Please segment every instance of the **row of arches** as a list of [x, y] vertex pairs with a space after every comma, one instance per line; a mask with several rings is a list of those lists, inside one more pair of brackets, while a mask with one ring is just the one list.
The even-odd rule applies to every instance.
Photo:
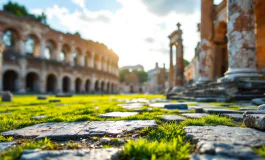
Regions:
[[[58, 45], [54, 40], [50, 39], [48, 39], [45, 43], [45, 47], [43, 55], [45, 59], [54, 60], [56, 60], [74, 65], [86, 66], [87, 67], [92, 67], [99, 70], [103, 70], [107, 71], [112, 72], [113, 69], [117, 69], [117, 65], [109, 59], [103, 56], [99, 56], [99, 55], [92, 56], [92, 53], [89, 51], [87, 51], [83, 54], [82, 50], [78, 47], [71, 49], [70, 45], [66, 44], [62, 44], [62, 47], [59, 47], [59, 43]], [[39, 37], [37, 35], [33, 34], [29, 34], [26, 38], [25, 42], [21, 43], [21, 37], [16, 30], [11, 28], [7, 28], [3, 33], [2, 40], [6, 47], [6, 51], [10, 50], [17, 51], [21, 51], [21, 48], [24, 48], [22, 52], [30, 56], [39, 56], [43, 53], [40, 53], [41, 49], [41, 41]]]
[[[115, 84], [113, 83], [96, 80], [94, 84], [92, 84], [90, 79], [87, 79], [83, 81], [80, 77], [76, 78], [73, 82], [70, 77], [66, 76], [62, 77], [61, 82], [57, 82], [61, 80], [55, 76], [57, 75], [52, 74], [48, 74], [50, 75], [47, 75], [46, 80], [45, 92], [50, 93], [64, 92], [65, 93], [73, 92], [78, 93], [114, 93], [115, 89]], [[5, 91], [18, 92], [21, 79], [19, 79], [19, 75], [16, 71], [12, 70], [7, 70], [3, 75], [3, 90]], [[26, 75], [25, 80], [25, 88], [27, 93], [36, 93], [41, 92], [41, 86], [42, 84], [40, 78], [38, 74], [34, 72], [30, 72]]]

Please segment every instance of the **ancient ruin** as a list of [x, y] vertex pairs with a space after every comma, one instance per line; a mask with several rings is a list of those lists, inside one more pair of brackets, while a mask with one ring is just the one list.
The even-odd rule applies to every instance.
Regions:
[[[31, 19], [17, 17], [17, 16], [1, 11], [0, 14], [0, 36], [2, 41], [1, 50], [1, 60], [0, 69], [1, 73], [0, 80], [0, 90], [9, 91], [16, 93], [90, 93], [95, 92], [112, 93], [117, 92], [119, 80], [118, 77], [118, 64], [119, 58], [114, 52], [103, 45], [89, 40], [82, 39], [79, 34], [66, 34], [54, 30]], [[5, 45], [5, 49], [3, 51], [3, 44]]]

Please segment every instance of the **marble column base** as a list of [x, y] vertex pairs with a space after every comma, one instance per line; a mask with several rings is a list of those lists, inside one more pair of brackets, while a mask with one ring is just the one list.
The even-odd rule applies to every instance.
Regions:
[[212, 81], [210, 78], [206, 77], [200, 77], [196, 83], [198, 85], [206, 83]]
[[238, 78], [261, 78], [264, 76], [255, 68], [231, 68], [225, 73], [225, 77], [222, 78], [222, 81], [226, 81], [228, 80], [232, 81]]

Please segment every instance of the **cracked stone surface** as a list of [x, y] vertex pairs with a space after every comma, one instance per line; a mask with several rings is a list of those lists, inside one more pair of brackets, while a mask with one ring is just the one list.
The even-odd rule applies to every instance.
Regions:
[[162, 116], [164, 121], [175, 121], [180, 122], [184, 120], [185, 120], [185, 118], [178, 115], [160, 115]]
[[0, 142], [0, 153], [5, 150], [17, 144], [17, 142]]
[[243, 121], [243, 114], [221, 114], [221, 115], [232, 119], [236, 121]]
[[36, 137], [36, 139], [41, 139], [45, 137], [56, 140], [74, 139], [86, 136], [98, 135], [103, 136], [109, 134], [120, 134], [135, 130], [136, 129], [140, 129], [146, 127], [153, 127], [158, 126], [154, 120], [129, 120], [125, 121], [103, 121], [81, 122], [64, 122], [58, 123], [52, 122], [48, 123], [44, 123], [31, 126], [16, 130], [8, 131], [1, 134], [6, 136], [29, 137]]
[[198, 119], [208, 115], [207, 113], [185, 113], [187, 114], [183, 114], [181, 115], [187, 118], [191, 118]]
[[225, 126], [189, 126], [184, 128], [185, 133], [186, 133], [188, 138], [190, 138], [193, 142], [208, 141], [213, 141], [225, 143], [231, 143], [239, 145], [243, 145], [253, 147], [260, 146], [265, 144], [265, 132], [259, 131], [254, 129], [248, 128], [231, 127]]
[[222, 157], [223, 155], [224, 157], [226, 156], [230, 158], [242, 159], [249, 159], [258, 158], [259, 156], [249, 147], [241, 145], [234, 144], [229, 142], [223, 143], [225, 142], [220, 142], [204, 141], [200, 141], [197, 145], [197, 149], [196, 147], [197, 153], [204, 154], [211, 154], [213, 155]]
[[179, 103], [175, 103], [177, 104], [166, 104], [164, 107], [164, 108], [169, 109], [178, 109], [187, 110], [188, 108], [187, 104]]
[[253, 128], [260, 130], [263, 130], [264, 132], [265, 128], [265, 114], [247, 114], [247, 111], [244, 115], [244, 121], [243, 119], [244, 124], [248, 127]]
[[131, 120], [127, 121], [93, 121], [88, 124], [85, 128], [78, 133], [79, 136], [102, 136], [108, 134], [116, 135], [124, 133], [135, 130], [135, 129], [139, 129], [147, 127], [153, 127], [157, 126], [156, 122], [153, 120]]
[[113, 148], [109, 148], [107, 149], [103, 149], [83, 150], [62, 150], [58, 151], [58, 150], [51, 151], [33, 150], [27, 150], [23, 152], [21, 157], [20, 160], [48, 160], [46, 159], [53, 160], [69, 160], [67, 159], [76, 160], [82, 160], [86, 159], [93, 160], [114, 160], [118, 159], [119, 153], [120, 153], [118, 149]]
[[132, 116], [138, 114], [138, 112], [108, 112], [110, 113], [100, 114], [99, 117], [108, 118], [124, 117]]
[[243, 114], [243, 111], [238, 111], [226, 109], [204, 109], [205, 112], [211, 114]]

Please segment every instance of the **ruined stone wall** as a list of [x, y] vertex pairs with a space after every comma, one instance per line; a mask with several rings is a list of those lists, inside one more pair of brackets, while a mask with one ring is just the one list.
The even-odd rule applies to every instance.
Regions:
[[[3, 89], [15, 92], [26, 93], [30, 87], [30, 91], [43, 93], [50, 92], [100, 92], [116, 92], [119, 84], [118, 65], [119, 58], [114, 52], [103, 45], [89, 40], [85, 40], [80, 37], [80, 35], [65, 34], [54, 30], [31, 19], [18, 17], [8, 13], [0, 11], [0, 37], [7, 43], [12, 41], [12, 45], [6, 44], [3, 56]], [[33, 39], [34, 43], [33, 52], [28, 55], [27, 48], [30, 39]], [[49, 55], [47, 58], [47, 50], [49, 50]], [[73, 57], [73, 53], [77, 53], [75, 57]], [[63, 54], [64, 60], [60, 59]], [[12, 36], [7, 35], [12, 32]]]

